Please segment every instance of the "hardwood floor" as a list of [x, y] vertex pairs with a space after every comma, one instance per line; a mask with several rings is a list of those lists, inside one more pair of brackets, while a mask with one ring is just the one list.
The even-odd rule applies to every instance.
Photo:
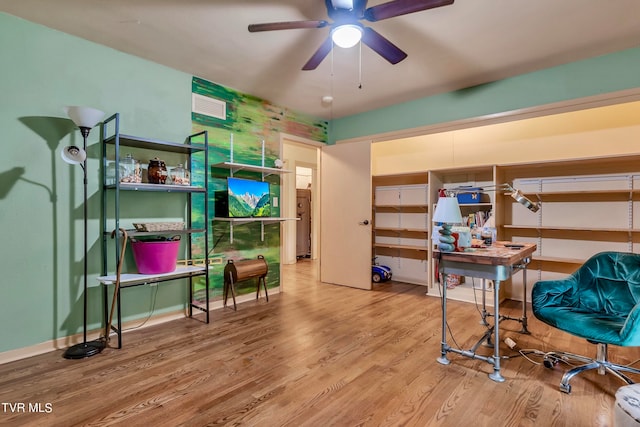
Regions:
[[[16, 426], [133, 425], [158, 426], [188, 425], [307, 426], [611, 426], [615, 390], [622, 385], [617, 379], [591, 372], [574, 377], [571, 396], [558, 391], [563, 368], [548, 369], [517, 356], [502, 362], [504, 383], [495, 383], [486, 375], [493, 371], [488, 363], [450, 354], [451, 364], [445, 367], [436, 362], [440, 349], [440, 298], [425, 296], [425, 287], [394, 283], [378, 284], [371, 292], [318, 283], [315, 262], [304, 260], [293, 266], [286, 266], [283, 273], [284, 293], [239, 305], [237, 312], [227, 309], [214, 311], [209, 325], [188, 318], [126, 333], [123, 350], [108, 348], [101, 354], [85, 360], [65, 360], [59, 351], [0, 365], [0, 424]], [[530, 317], [531, 335], [520, 335], [518, 322], [501, 322], [502, 334], [513, 338], [520, 347], [547, 351], [555, 349], [590, 355], [595, 347], [549, 327]], [[457, 343], [468, 349], [484, 331], [474, 304], [450, 302], [449, 323]], [[635, 349], [612, 348], [612, 360], [630, 363], [639, 357]], [[506, 302], [504, 312], [517, 316], [521, 308], [518, 302]], [[29, 405], [39, 404], [41, 412], [29, 412]], [[11, 408], [19, 410], [18, 403], [25, 403], [25, 411], [11, 412]], [[503, 344], [505, 355], [518, 355]], [[490, 349], [482, 347], [477, 352], [490, 355]]]

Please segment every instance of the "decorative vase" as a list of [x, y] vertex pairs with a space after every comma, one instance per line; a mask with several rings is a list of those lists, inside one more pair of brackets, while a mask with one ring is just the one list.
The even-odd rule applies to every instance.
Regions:
[[172, 168], [169, 173], [171, 184], [178, 185], [190, 185], [190, 175], [188, 170], [181, 165], [176, 165], [178, 166]]
[[165, 184], [168, 175], [166, 166], [165, 162], [161, 160], [157, 157], [149, 161], [148, 172], [148, 179], [149, 183], [158, 184]]
[[[139, 161], [133, 158], [132, 154], [127, 154], [124, 159], [120, 159], [120, 182], [127, 183], [142, 183], [142, 173]], [[115, 175], [115, 169], [113, 174]]]

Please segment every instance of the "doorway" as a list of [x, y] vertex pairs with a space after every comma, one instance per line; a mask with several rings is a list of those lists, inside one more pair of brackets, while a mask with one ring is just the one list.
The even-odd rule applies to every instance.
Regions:
[[[319, 200], [319, 172], [320, 152], [323, 144], [288, 135], [282, 135], [281, 139], [282, 145], [281, 151], [285, 169], [293, 172], [282, 175], [281, 204], [281, 216], [289, 218], [296, 218], [296, 221], [285, 221], [282, 228], [281, 240], [282, 244], [281, 264], [294, 264], [300, 259], [317, 259], [319, 255], [319, 240], [320, 212], [319, 203], [314, 202]], [[309, 200], [306, 213], [298, 209], [298, 190], [303, 190]], [[302, 201], [302, 208], [305, 208], [306, 202]]]
[[311, 226], [312, 212], [312, 196], [311, 191], [313, 176], [312, 169], [306, 167], [296, 166], [296, 213], [297, 217], [296, 226], [296, 257], [298, 260], [302, 258], [311, 258], [311, 244], [312, 230]]

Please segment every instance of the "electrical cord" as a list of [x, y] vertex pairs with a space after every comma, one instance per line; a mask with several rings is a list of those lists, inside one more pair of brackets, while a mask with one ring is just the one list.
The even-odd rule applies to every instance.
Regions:
[[[105, 329], [105, 335], [104, 339], [107, 343], [110, 340], [111, 334], [115, 332], [111, 330], [111, 327], [113, 320], [114, 311], [116, 303], [116, 298], [119, 291], [121, 271], [124, 261], [124, 257], [128, 235], [127, 230], [120, 228], [119, 230], [123, 236], [123, 243], [118, 264], [117, 273], [117, 277], [114, 291], [114, 295], [111, 307], [108, 323]], [[157, 298], [157, 285], [151, 300], [149, 314], [145, 320], [139, 325], [121, 330], [123, 332], [138, 329], [146, 324], [153, 314], [155, 310], [155, 305]], [[110, 237], [114, 238], [118, 230], [113, 230]]]
[[631, 367], [637, 363], [640, 362], [640, 359], [636, 359], [636, 360], [624, 366]]
[[[538, 366], [543, 365], [548, 368], [552, 368], [556, 364], [561, 362], [572, 368], [580, 365], [570, 362], [570, 357], [579, 360], [585, 356], [565, 352], [557, 352], [555, 351], [545, 352], [538, 349], [519, 349], [517, 354], [500, 356], [500, 359], [507, 360], [522, 357], [531, 363]], [[462, 350], [461, 346], [456, 341], [448, 321], [445, 319], [446, 328], [453, 343], [458, 350]], [[476, 309], [482, 318], [482, 313], [479, 307], [476, 291], [477, 291], [474, 278], [472, 276], [472, 285]], [[444, 309], [444, 300], [441, 288], [438, 285], [438, 290], [441, 301], [441, 308]], [[630, 367], [640, 362], [640, 358], [624, 366]], [[532, 359], [531, 354], [541, 358], [542, 362]], [[440, 282], [440, 286], [447, 286], [441, 275]], [[484, 320], [483, 323], [488, 330], [490, 329], [489, 325]]]
[[[455, 345], [457, 349], [462, 350], [461, 346], [457, 343], [450, 327], [449, 322], [447, 322], [446, 317], [444, 322], [446, 326], [448, 332], [451, 339]], [[441, 304], [441, 311], [443, 311], [445, 302], [444, 303], [444, 298], [442, 293], [442, 289], [438, 285], [438, 291], [440, 296]], [[441, 274], [440, 277], [440, 285], [442, 286], [446, 286], [446, 284], [443, 279], [444, 279]]]
[[[539, 356], [543, 359], [553, 353], [552, 352], [546, 353], [537, 349], [520, 349], [517, 354], [501, 356], [499, 358], [504, 360], [522, 357], [535, 365], [540, 365], [544, 362], [538, 362], [532, 359], [529, 355], [534, 355]], [[452, 341], [458, 350], [462, 350], [461, 346], [457, 342], [452, 332], [448, 321], [445, 318], [445, 324], [450, 337]], [[482, 313], [479, 307], [479, 304], [477, 300], [476, 289], [474, 281], [472, 277], [472, 285], [474, 292], [475, 307], [482, 318]], [[441, 308], [444, 304], [444, 300], [440, 286], [438, 286], [438, 289], [441, 301]], [[486, 321], [482, 321], [488, 331], [490, 329]], [[447, 286], [441, 278], [440, 282], [442, 286]], [[565, 359], [561, 361], [568, 363]], [[640, 361], [640, 358], [639, 360], [633, 363]]]
[[138, 325], [123, 329], [123, 332], [129, 331], [141, 328], [142, 327], [147, 323], [152, 316], [155, 310], [155, 306], [157, 298], [158, 288], [156, 284], [150, 303], [149, 313], [145, 320], [144, 321]]
[[[538, 349], [519, 349], [517, 354], [500, 356], [500, 359], [505, 360], [522, 357], [534, 365], [545, 365], [545, 367], [553, 367], [556, 363], [561, 362], [566, 364], [571, 367], [579, 366], [571, 363], [567, 358], [572, 357], [580, 358], [581, 356], [570, 353], [562, 352], [545, 352]], [[453, 343], [458, 350], [462, 350], [462, 348], [455, 339], [448, 321], [445, 319], [446, 328], [450, 338]], [[476, 293], [477, 289], [475, 285], [474, 278], [471, 277], [476, 309], [482, 318], [482, 313], [479, 307]], [[442, 293], [442, 289], [438, 285], [438, 290], [441, 302], [441, 309], [444, 309], [444, 298]], [[447, 286], [442, 276], [440, 276], [440, 286]], [[491, 329], [483, 316], [483, 323], [487, 330]], [[534, 360], [531, 355], [542, 358], [541, 362]], [[636, 363], [640, 362], [640, 359], [638, 359], [627, 366], [630, 366]]]
[[[483, 324], [488, 332], [491, 329], [489, 325], [486, 321], [479, 308], [479, 303], [478, 305], [476, 294], [476, 289], [473, 276], [472, 279], [472, 284], [476, 308], [483, 320]], [[457, 343], [450, 327], [449, 323], [445, 318], [445, 324], [450, 337], [453, 343], [457, 349], [463, 351], [462, 347]], [[440, 296], [441, 302], [441, 309], [445, 308], [444, 307], [444, 300], [441, 289], [438, 285], [438, 291]], [[440, 277], [440, 286], [446, 286], [446, 284], [441, 274]]]
[[[490, 327], [486, 320], [486, 314], [483, 314], [479, 307], [479, 305], [477, 297], [477, 292], [476, 294], [477, 289], [475, 285], [475, 278], [471, 277], [472, 282], [472, 286], [475, 306], [478, 313], [482, 319], [483, 323], [483, 324], [489, 332], [490, 328]], [[484, 286], [481, 291], [485, 292]]]

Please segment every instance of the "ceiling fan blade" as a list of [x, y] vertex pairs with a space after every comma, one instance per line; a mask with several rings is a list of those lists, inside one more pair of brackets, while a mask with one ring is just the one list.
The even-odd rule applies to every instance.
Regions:
[[368, 8], [364, 14], [364, 18], [370, 22], [374, 22], [398, 16], [453, 4], [455, 0], [421, 0], [417, 1], [413, 0], [396, 0]]
[[332, 48], [333, 43], [330, 36], [325, 39], [323, 43], [308, 61], [303, 67], [302, 70], [314, 70], [330, 52]]
[[321, 28], [330, 24], [326, 21], [322, 20], [310, 20], [308, 21], [294, 21], [280, 22], [257, 24], [252, 24], [248, 26], [249, 32], [256, 32], [278, 30], [296, 29], [317, 28]]
[[365, 26], [362, 41], [373, 50], [392, 64], [396, 64], [403, 60], [407, 57], [407, 54], [391, 42], [371, 28]]

